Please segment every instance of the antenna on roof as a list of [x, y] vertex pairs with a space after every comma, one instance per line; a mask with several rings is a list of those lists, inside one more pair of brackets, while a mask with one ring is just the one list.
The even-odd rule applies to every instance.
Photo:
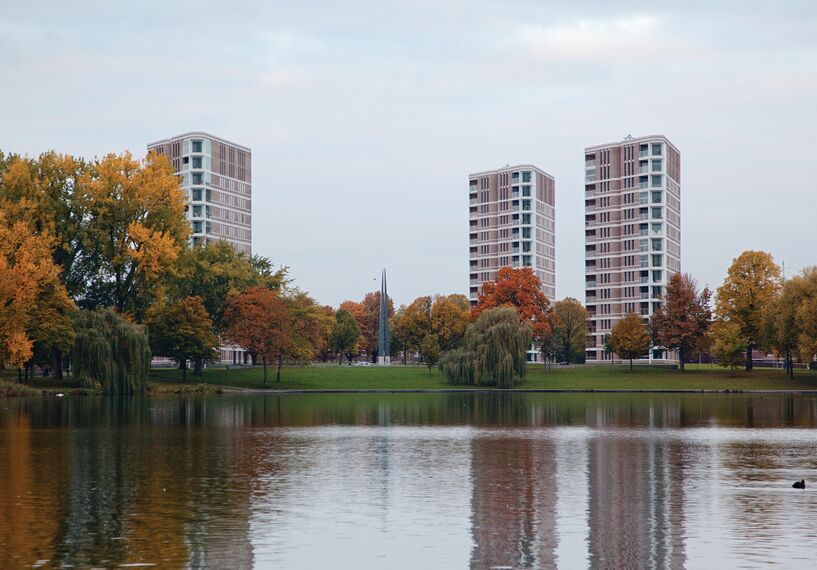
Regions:
[[623, 140], [631, 140], [633, 138], [631, 134], [629, 134], [623, 138], [625, 139]]

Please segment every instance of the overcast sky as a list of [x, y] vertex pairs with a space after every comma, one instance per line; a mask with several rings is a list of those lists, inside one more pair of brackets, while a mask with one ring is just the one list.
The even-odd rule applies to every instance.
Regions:
[[682, 152], [682, 268], [706, 284], [719, 285], [732, 258], [745, 249], [764, 249], [785, 262], [787, 275], [817, 262], [817, 143], [817, 2], [579, 2], [444, 0], [417, 1], [181, 2], [0, 1], [0, 149], [33, 155], [49, 149], [89, 157], [128, 149], [141, 157], [148, 142], [191, 130], [203, 130], [250, 147], [253, 152], [253, 250], [289, 267], [297, 283], [327, 305], [377, 290], [380, 267], [387, 266], [390, 293], [400, 305], [422, 294], [468, 292], [467, 174], [510, 164], [532, 162], [557, 178], [557, 296], [583, 297], [583, 148], [645, 134], [665, 134]]

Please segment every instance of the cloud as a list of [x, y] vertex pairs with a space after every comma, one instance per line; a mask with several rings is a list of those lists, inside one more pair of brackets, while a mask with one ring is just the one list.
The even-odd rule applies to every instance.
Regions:
[[525, 26], [519, 29], [514, 37], [537, 58], [549, 61], [576, 62], [609, 62], [612, 57], [629, 57], [641, 59], [651, 59], [675, 49], [661, 33], [661, 19], [648, 15], [633, 15], [625, 18], [602, 20], [583, 19], [578, 21], [547, 26]]

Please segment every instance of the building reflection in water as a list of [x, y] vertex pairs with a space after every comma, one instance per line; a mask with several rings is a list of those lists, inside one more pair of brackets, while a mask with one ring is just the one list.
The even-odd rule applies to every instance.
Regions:
[[809, 559], [817, 533], [810, 523], [817, 515], [817, 501], [809, 491], [792, 494], [791, 480], [817, 478], [817, 398], [801, 396], [455, 394], [439, 395], [338, 395], [111, 400], [99, 398], [34, 399], [4, 402], [0, 410], [0, 568], [25, 567], [46, 559], [51, 566], [106, 567], [149, 562], [162, 567], [186, 567], [319, 566], [342, 560], [359, 567], [414, 566], [543, 568], [698, 567], [797, 563]]

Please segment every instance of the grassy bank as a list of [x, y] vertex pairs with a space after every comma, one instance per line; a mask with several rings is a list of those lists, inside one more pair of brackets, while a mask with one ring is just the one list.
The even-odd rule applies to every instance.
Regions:
[[[630, 372], [627, 366], [590, 366], [556, 367], [549, 371], [540, 366], [532, 366], [519, 389], [590, 390], [614, 389], [619, 390], [817, 390], [817, 371], [797, 371], [794, 380], [787, 379], [782, 370], [757, 369], [751, 373], [737, 372], [733, 378], [726, 369], [690, 366], [685, 373], [670, 369], [642, 366]], [[271, 370], [268, 388], [288, 390], [329, 390], [346, 389], [363, 390], [380, 389], [404, 390], [409, 389], [428, 390], [458, 388], [445, 383], [441, 375], [424, 367], [395, 365], [390, 367], [354, 367], [324, 366], [284, 367], [280, 384], [274, 382], [274, 374]], [[204, 376], [194, 380], [208, 385], [257, 389], [263, 388], [263, 371], [257, 368], [232, 369], [212, 368], [205, 371]], [[182, 374], [176, 370], [161, 369], [151, 371], [152, 379], [157, 384], [164, 381], [180, 382]]]

